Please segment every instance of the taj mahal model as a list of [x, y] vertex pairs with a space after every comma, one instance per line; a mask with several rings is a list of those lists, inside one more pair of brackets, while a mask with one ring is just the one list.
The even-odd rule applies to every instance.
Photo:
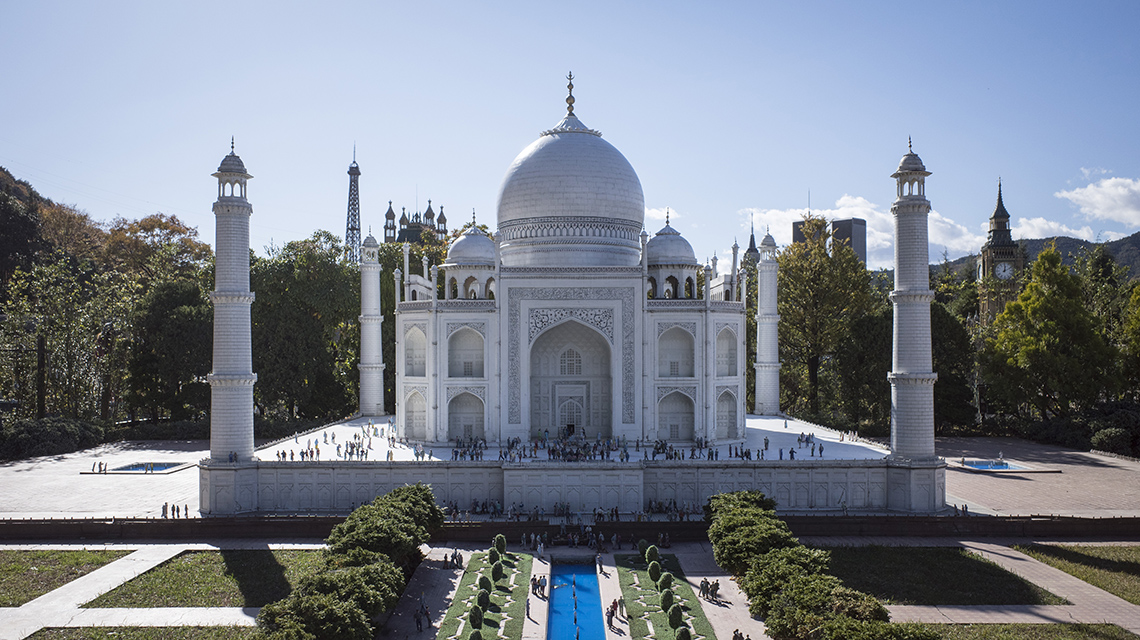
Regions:
[[[739, 445], [748, 441], [745, 400], [745, 294], [749, 283], [734, 244], [732, 266], [724, 273], [698, 263], [691, 245], [668, 223], [651, 237], [645, 230], [644, 191], [626, 157], [575, 116], [571, 83], [566, 116], [514, 158], [499, 194], [497, 232], [490, 236], [473, 225], [450, 246], [444, 264], [411, 266], [406, 244], [403, 269], [395, 270], [396, 300], [381, 300], [377, 240], [369, 234], [360, 247], [361, 301], [360, 413], [366, 417], [382, 417], [385, 407], [381, 342], [382, 306], [395, 304], [395, 437], [446, 452], [458, 442], [609, 442], [628, 450], [661, 440], [688, 449], [695, 443]], [[431, 483], [440, 501], [467, 504], [476, 499], [544, 507], [643, 509], [647, 500], [701, 501], [720, 491], [758, 487], [788, 509], [861, 509], [933, 512], [945, 506], [944, 464], [935, 456], [927, 265], [925, 166], [911, 151], [895, 172], [899, 197], [892, 209], [897, 221], [894, 364], [892, 371], [892, 454], [871, 460], [695, 461], [684, 465], [640, 458], [631, 462], [548, 460], [545, 455], [525, 460], [331, 461], [288, 462], [257, 459], [252, 442], [252, 387], [249, 338], [248, 224], [252, 209], [245, 197], [248, 172], [232, 150], [218, 169], [217, 264], [210, 458], [200, 465], [203, 513], [343, 511], [407, 482]], [[761, 243], [755, 273], [758, 290], [754, 415], [779, 416], [779, 382], [776, 243], [769, 234]]]

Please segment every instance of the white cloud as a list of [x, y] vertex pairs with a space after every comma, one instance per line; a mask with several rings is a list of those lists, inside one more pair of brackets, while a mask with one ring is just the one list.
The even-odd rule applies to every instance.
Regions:
[[[683, 217], [671, 208], [650, 208], [646, 207], [645, 212], [646, 219], [664, 222], [668, 213], [670, 222]], [[656, 229], [647, 229], [651, 234], [656, 232]]]
[[1015, 238], [1037, 239], [1058, 236], [1065, 236], [1077, 238], [1092, 242], [1099, 242], [1115, 240], [1125, 236], [1126, 234], [1116, 232], [1104, 231], [1097, 232], [1087, 225], [1076, 229], [1055, 221], [1049, 220], [1042, 217], [1034, 218], [1018, 218], [1015, 224], [1011, 228], [1012, 233]]
[[1081, 167], [1080, 170], [1087, 181], [1093, 178], [1091, 177], [1105, 175], [1111, 173], [1108, 169], [1100, 168], [1091, 168]]
[[[832, 208], [812, 210], [812, 214], [829, 220], [860, 218], [867, 222], [867, 266], [872, 269], [894, 268], [894, 221], [889, 209], [885, 209], [863, 197], [846, 194], [837, 200]], [[936, 212], [932, 211], [929, 218], [929, 238], [931, 254], [939, 257], [945, 250], [951, 259], [977, 252], [985, 240], [985, 236], [972, 233], [964, 226]], [[791, 243], [791, 228], [793, 223], [802, 220], [807, 211], [803, 208], [781, 210], [750, 208], [738, 212], [744, 223], [744, 229], [748, 228], [749, 216], [755, 215], [757, 233], [761, 238], [766, 226], [770, 225], [772, 234], [780, 247]]]
[[1055, 197], [1065, 199], [1077, 205], [1081, 213], [1088, 219], [1113, 221], [1122, 223], [1132, 228], [1140, 227], [1140, 179], [1133, 179], [1116, 177], [1102, 179], [1087, 186], [1065, 191], [1055, 192]]

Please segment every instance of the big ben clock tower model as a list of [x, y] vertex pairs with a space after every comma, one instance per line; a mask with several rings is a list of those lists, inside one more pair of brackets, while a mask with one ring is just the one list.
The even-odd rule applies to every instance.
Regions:
[[1015, 277], [1023, 267], [1023, 255], [1017, 242], [1012, 240], [1010, 226], [1010, 216], [1006, 210], [1003, 201], [1000, 180], [995, 210], [990, 218], [988, 238], [981, 250], [978, 267], [980, 315], [987, 324], [1003, 311], [1006, 303], [1016, 298], [1018, 290]]

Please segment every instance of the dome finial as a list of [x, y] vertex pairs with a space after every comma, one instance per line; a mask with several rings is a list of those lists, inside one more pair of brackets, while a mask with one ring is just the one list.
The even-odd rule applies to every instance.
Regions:
[[231, 154], [235, 154], [235, 148], [234, 150], [235, 145], [234, 140], [234, 136], [231, 136]]
[[573, 115], [574, 108], [573, 105], [575, 100], [572, 94], [573, 86], [572, 79], [573, 81], [573, 75], [571, 70], [567, 75], [568, 83], [567, 87], [568, 89], [568, 96], [566, 100], [568, 112], [568, 115]]
[[472, 210], [472, 225], [475, 226], [476, 224], [476, 212], [474, 207]]
[[911, 136], [908, 135], [908, 151], [909, 153], [913, 153]]
[[669, 225], [670, 213], [668, 206], [667, 209], [666, 220], [666, 224], [667, 226]]

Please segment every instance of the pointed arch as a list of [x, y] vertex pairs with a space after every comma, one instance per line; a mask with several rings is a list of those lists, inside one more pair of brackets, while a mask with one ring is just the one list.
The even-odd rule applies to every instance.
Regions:
[[410, 394], [405, 402], [404, 421], [404, 437], [409, 440], [418, 441], [424, 441], [428, 440], [427, 433], [426, 402], [423, 396], [418, 391]]
[[412, 327], [406, 332], [404, 341], [405, 349], [404, 359], [405, 369], [404, 375], [412, 377], [424, 377], [426, 373], [426, 335], [417, 327]]
[[738, 409], [738, 399], [731, 390], [724, 390], [718, 398], [716, 405], [716, 436], [717, 440], [735, 439], [738, 435], [737, 431]]
[[673, 327], [662, 333], [658, 341], [658, 377], [694, 377], [694, 338], [689, 332], [679, 327]]
[[448, 340], [448, 376], [453, 378], [464, 377], [482, 378], [484, 374], [484, 340], [482, 335], [468, 327], [464, 327], [452, 333]]
[[476, 396], [468, 392], [464, 392], [456, 395], [448, 404], [448, 440], [454, 440], [461, 439], [466, 440], [485, 438], [485, 409], [484, 402]]
[[677, 390], [661, 398], [658, 404], [657, 411], [658, 422], [657, 427], [657, 439], [674, 441], [683, 440], [692, 440], [694, 436], [695, 412], [695, 407], [692, 399]]
[[730, 328], [726, 326], [718, 335], [716, 341], [716, 373], [717, 377], [730, 377], [739, 375], [737, 359], [737, 345], [735, 332]]

